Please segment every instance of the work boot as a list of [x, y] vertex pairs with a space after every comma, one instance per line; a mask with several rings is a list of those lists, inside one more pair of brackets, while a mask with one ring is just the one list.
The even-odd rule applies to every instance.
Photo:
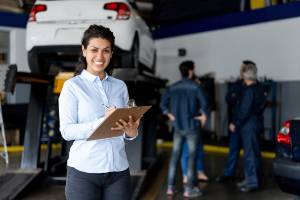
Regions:
[[220, 183], [232, 181], [236, 178], [233, 176], [228, 176], [222, 175], [217, 177], [216, 176], [216, 180], [215, 178], [216, 182], [220, 182]]
[[256, 187], [251, 186], [251, 187], [247, 185], [244, 185], [242, 186], [238, 189], [242, 192], [246, 192], [246, 193], [250, 192], [254, 192], [258, 190], [260, 188]]
[[237, 183], [236, 184], [237, 187], [240, 188], [246, 185], [247, 185], [247, 181], [245, 179]]

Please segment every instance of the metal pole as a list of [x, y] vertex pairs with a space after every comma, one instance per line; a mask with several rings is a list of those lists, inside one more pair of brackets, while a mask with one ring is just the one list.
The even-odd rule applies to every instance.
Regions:
[[246, 0], [240, 0], [240, 10], [241, 12], [245, 11], [246, 4]]
[[272, 5], [272, 1], [270, 0], [265, 0], [265, 7], [268, 7]]

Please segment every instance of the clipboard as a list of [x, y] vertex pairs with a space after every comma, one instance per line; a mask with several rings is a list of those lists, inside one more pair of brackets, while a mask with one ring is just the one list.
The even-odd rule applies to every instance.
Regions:
[[111, 113], [95, 130], [92, 134], [87, 140], [94, 140], [108, 138], [115, 137], [123, 135], [124, 132], [122, 131], [115, 130], [111, 130], [111, 128], [116, 126], [115, 122], [116, 123], [119, 119], [124, 119], [122, 120], [128, 121], [130, 115], [132, 117], [134, 121], [137, 119], [142, 117], [144, 113], [145, 113], [153, 106], [137, 106], [139, 107], [122, 108], [118, 108]]

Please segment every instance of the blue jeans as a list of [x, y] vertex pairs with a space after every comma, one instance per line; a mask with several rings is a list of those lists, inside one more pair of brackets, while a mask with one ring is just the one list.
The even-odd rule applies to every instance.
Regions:
[[99, 173], [87, 173], [79, 171], [71, 167], [67, 167], [67, 178], [65, 191], [67, 200], [114, 200], [119, 199], [130, 200], [130, 175], [128, 169], [124, 171], [119, 172]]
[[[199, 135], [198, 141], [196, 153], [196, 171], [199, 172], [204, 171], [204, 154], [202, 138]], [[183, 175], [186, 176], [187, 174], [187, 168], [189, 156], [188, 150], [188, 146], [186, 141], [184, 141], [183, 148], [183, 150], [181, 158], [181, 166]]]
[[188, 178], [187, 186], [188, 188], [192, 188], [194, 184], [193, 185], [195, 173], [195, 159], [196, 153], [199, 134], [199, 130], [198, 129], [196, 130], [192, 130], [186, 131], [182, 130], [178, 131], [175, 131], [173, 141], [173, 147], [171, 159], [169, 164], [168, 181], [168, 186], [174, 186], [175, 184], [175, 178], [178, 165], [178, 164], [182, 150], [183, 142], [185, 138], [188, 145], [188, 149], [189, 155], [187, 171], [187, 180]]

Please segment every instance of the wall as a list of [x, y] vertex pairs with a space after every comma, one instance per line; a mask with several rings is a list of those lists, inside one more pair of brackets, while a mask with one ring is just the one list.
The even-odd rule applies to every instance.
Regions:
[[[25, 29], [27, 20], [27, 16], [23, 14], [16, 14], [12, 13], [0, 12], [0, 31], [4, 31], [9, 33], [9, 39], [8, 56], [9, 54], [8, 64], [17, 64], [18, 71], [23, 72], [30, 72], [27, 59], [27, 54], [25, 48], [25, 34], [26, 30]], [[7, 103], [28, 103], [29, 99], [30, 90], [30, 86], [26, 84], [17, 84], [14, 95], [8, 94], [7, 97]]]
[[[160, 77], [169, 79], [171, 83], [179, 79], [178, 65], [182, 60], [191, 59], [195, 61], [197, 67], [196, 72], [202, 74], [210, 72], [215, 72], [217, 82], [223, 82], [233, 76], [238, 76], [238, 72], [241, 61], [245, 59], [251, 59], [257, 63], [259, 76], [266, 76], [269, 78], [280, 81], [291, 81], [300, 80], [300, 62], [298, 54], [300, 43], [299, 37], [300, 33], [300, 16], [292, 16], [291, 18], [279, 19], [262, 22], [259, 20], [251, 24], [247, 24], [250, 17], [254, 18], [265, 17], [259, 15], [259, 12], [253, 11], [246, 12], [212, 20], [194, 22], [187, 24], [164, 29], [176, 35], [163, 36], [156, 39], [157, 55], [157, 73]], [[210, 23], [215, 23], [226, 24], [225, 20], [233, 20], [242, 21], [238, 26], [230, 27], [232, 26], [228, 21], [228, 25], [219, 29]], [[194, 26], [214, 26], [209, 28], [199, 32], [193, 32]], [[187, 55], [183, 57], [178, 56], [178, 48], [183, 48], [187, 50]], [[275, 9], [276, 13], [272, 13], [270, 9], [261, 9], [267, 11], [265, 15], [276, 15], [279, 11]], [[279, 6], [285, 8], [282, 12], [290, 12], [285, 6]], [[293, 5], [300, 9], [300, 3]], [[246, 24], [247, 25], [243, 25], [243, 17]]]
[[[276, 110], [276, 129], [277, 131], [283, 121], [296, 116], [300, 116], [300, 108], [298, 104], [300, 97], [295, 91], [300, 91], [300, 64], [299, 53], [300, 42], [299, 38], [300, 32], [300, 2], [293, 3], [259, 10], [237, 13], [205, 20], [192, 21], [174, 26], [162, 27], [155, 32], [157, 52], [157, 75], [161, 77], [169, 80], [169, 84], [180, 79], [180, 75], [178, 70], [178, 66], [181, 61], [189, 59], [194, 60], [196, 64], [196, 74], [200, 75], [211, 72], [215, 73], [216, 83], [216, 92], [217, 110], [215, 122], [215, 129], [219, 136], [227, 135], [226, 120], [226, 107], [225, 100], [226, 86], [225, 81], [233, 78], [239, 76], [239, 68], [242, 60], [249, 59], [257, 62], [259, 78], [266, 77], [277, 82], [277, 99], [275, 108]], [[270, 127], [271, 113], [271, 107], [265, 113], [265, 123], [266, 127]], [[186, 49], [187, 53], [186, 56], [178, 56], [178, 49]], [[271, 137], [266, 134], [266, 138]]]
[[27, 59], [27, 53], [25, 49], [25, 34], [26, 30], [23, 28], [12, 28], [14, 29], [10, 29], [10, 63], [16, 63], [18, 67], [18, 71], [25, 72], [30, 72]]
[[[249, 59], [257, 63], [259, 76], [266, 76], [271, 79], [288, 81], [300, 79], [300, 66], [299, 53], [300, 40], [298, 39], [300, 34], [300, 17], [297, 18], [255, 25], [249, 25], [245, 27], [231, 28], [223, 30], [194, 34], [173, 38], [158, 40], [156, 46], [158, 50], [157, 69], [157, 74], [162, 77], [168, 79], [172, 82], [179, 79], [178, 65], [182, 60], [191, 59], [195, 61], [197, 67], [196, 72], [200, 74], [211, 72], [215, 72], [216, 78], [218, 82], [222, 82], [232, 76], [238, 76], [240, 64], [242, 60]], [[187, 56], [183, 57], [178, 57], [176, 49], [185, 48], [187, 51]]]
[[8, 52], [9, 58], [9, 63], [13, 63], [17, 64], [18, 68], [18, 71], [26, 72], [30, 72], [29, 65], [28, 67], [27, 54], [25, 48], [25, 32], [26, 32], [24, 28], [20, 28], [4, 27], [0, 26], [0, 31], [4, 31], [9, 33], [9, 50], [8, 48], [9, 54]]
[[9, 32], [9, 63], [13, 63], [17, 64], [18, 68], [18, 71], [28, 72], [30, 71], [27, 60], [27, 54], [25, 48], [25, 31], [27, 19], [27, 15], [23, 14], [8, 13], [4, 12], [0, 12], [0, 30], [7, 31]]

